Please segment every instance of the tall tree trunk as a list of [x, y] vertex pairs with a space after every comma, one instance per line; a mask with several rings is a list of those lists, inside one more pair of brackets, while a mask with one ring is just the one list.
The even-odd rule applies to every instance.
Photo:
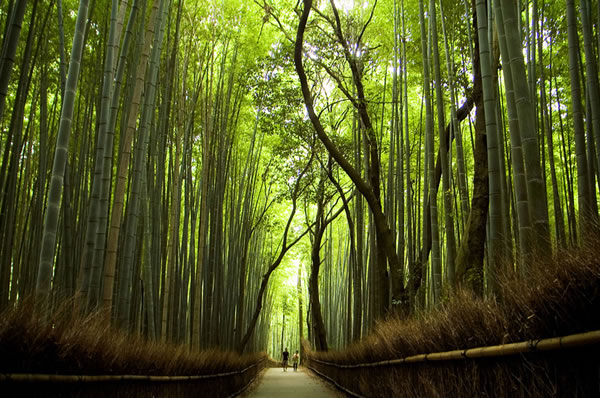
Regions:
[[[16, 257], [17, 251], [15, 251], [19, 218], [18, 205], [21, 201], [19, 193], [19, 175], [23, 173], [23, 153], [27, 140], [27, 130], [24, 132], [25, 111], [33, 74], [35, 59], [39, 49], [39, 41], [34, 55], [34, 39], [36, 35], [36, 18], [38, 1], [34, 1], [31, 14], [26, 44], [23, 53], [16, 94], [14, 98], [14, 105], [9, 124], [3, 159], [0, 182], [2, 189], [0, 201], [0, 308], [4, 308], [15, 297], [16, 289], [18, 282], [14, 276], [10, 282], [11, 267], [15, 275], [18, 268], [22, 266], [20, 259]], [[37, 106], [34, 102], [31, 106], [34, 110]], [[9, 284], [11, 292], [9, 297]], [[29, 115], [30, 121], [33, 115]]]
[[[492, 283], [495, 283], [504, 259], [503, 253], [502, 232], [501, 200], [500, 193], [501, 186], [500, 175], [500, 152], [496, 120], [496, 100], [493, 88], [493, 80], [491, 64], [490, 45], [488, 38], [488, 23], [485, 0], [476, 0], [480, 62], [486, 131], [489, 183], [489, 230], [488, 265], [492, 278]], [[497, 286], [493, 285], [492, 292], [497, 293]]]
[[564, 223], [564, 219], [559, 191], [557, 175], [556, 171], [554, 145], [553, 139], [551, 119], [549, 106], [546, 95], [546, 83], [545, 68], [543, 57], [543, 24], [538, 29], [537, 47], [539, 60], [540, 82], [540, 95], [541, 121], [540, 125], [546, 136], [548, 151], [548, 157], [550, 168], [552, 188], [553, 204], [556, 238], [559, 247], [566, 248], [566, 235]]
[[355, 223], [351, 213], [348, 200], [339, 182], [334, 178], [333, 173], [329, 170], [328, 175], [330, 180], [338, 192], [342, 200], [348, 226], [350, 250], [348, 255], [349, 271], [349, 275], [351, 275], [352, 289], [354, 293], [354, 304], [352, 317], [348, 314], [349, 318], [352, 318], [353, 322], [351, 327], [352, 331], [352, 336], [351, 341], [355, 341], [359, 340], [361, 335], [362, 316], [362, 277], [359, 266], [357, 266], [358, 258], [355, 240]]
[[586, 92], [590, 111], [586, 118], [587, 120], [591, 120], [591, 126], [593, 131], [592, 135], [595, 143], [596, 158], [594, 160], [597, 168], [600, 174], [600, 86], [599, 82], [597, 60], [594, 48], [591, 15], [588, 8], [592, 4], [586, 0], [580, 0], [580, 9], [584, 46], [586, 74]]
[[[12, 68], [14, 63], [19, 40], [22, 24], [27, 6], [28, 0], [18, 0], [12, 10], [10, 20], [7, 20], [7, 30], [4, 37], [0, 62], [0, 121], [2, 119], [4, 112]], [[0, 178], [0, 183], [3, 182], [3, 178]]]
[[[428, 171], [428, 197], [430, 198], [428, 212], [431, 225], [431, 245], [432, 249], [431, 262], [431, 270], [433, 293], [433, 302], [436, 303], [441, 299], [442, 271], [439, 229], [438, 218], [437, 195], [438, 188], [435, 182], [434, 139], [433, 113], [431, 101], [430, 62], [429, 57], [428, 34], [424, 27], [427, 26], [432, 30], [433, 23], [430, 15], [428, 21], [428, 25], [425, 25], [425, 14], [423, 0], [419, 0], [422, 54], [425, 107], [426, 117], [425, 127], [426, 143], [425, 155]], [[430, 40], [436, 41], [437, 37]]]
[[[110, 100], [106, 104], [110, 103], [110, 112], [106, 119], [103, 167], [100, 194], [100, 202], [97, 231], [97, 236], [95, 242], [94, 254], [92, 262], [92, 271], [88, 303], [88, 307], [97, 307], [101, 298], [101, 288], [104, 268], [107, 256], [107, 234], [110, 208], [111, 184], [113, 169], [114, 138], [119, 102], [120, 104], [122, 82], [136, 18], [139, 12], [138, 0], [134, 0], [127, 25], [125, 35], [118, 59], [114, 59], [108, 62], [114, 70], [114, 65], [118, 60], [118, 65], [114, 77], [114, 86], [110, 93]], [[127, 4], [127, 0], [121, 0], [121, 5], [118, 14], [113, 41], [109, 40], [108, 52], [112, 52], [116, 56], [125, 11]]]
[[302, 263], [298, 262], [297, 290], [298, 298], [298, 325], [299, 335], [300, 357], [300, 362], [304, 361], [303, 360], [304, 352], [304, 346], [303, 342], [304, 338], [303, 329], [303, 302], [302, 279]]
[[[360, 174], [348, 161], [326, 133], [315, 111], [302, 59], [302, 50], [306, 25], [312, 5], [312, 0], [304, 0], [304, 7], [297, 33], [294, 55], [294, 61], [301, 85], [303, 95], [309, 116], [319, 138], [331, 155], [346, 173], [366, 200], [372, 213], [376, 232], [379, 255], [376, 276], [377, 289], [376, 316], [383, 316], [388, 302], [388, 281], [385, 257], [387, 257], [392, 275], [392, 280], [398, 280], [397, 276], [402, 267], [396, 251], [395, 241], [385, 215], [381, 207], [379, 183], [379, 154], [372, 124], [367, 109], [367, 104], [361, 79], [360, 67], [351, 55], [341, 29], [341, 23], [335, 7], [332, 3], [336, 21], [334, 27], [338, 41], [344, 48], [345, 58], [350, 65], [358, 99], [354, 104], [359, 114], [366, 131], [365, 137], [369, 140], [369, 161], [368, 182], [363, 179]], [[392, 302], [401, 314], [408, 314], [408, 295], [401, 280], [396, 283], [392, 283]], [[353, 98], [347, 93], [348, 98]]]
[[119, 327], [126, 329], [131, 328], [131, 306], [133, 282], [135, 245], [137, 238], [140, 206], [144, 205], [142, 200], [147, 200], [141, 191], [142, 174], [146, 159], [151, 114], [154, 109], [159, 62], [165, 28], [165, 23], [169, 0], [160, 0], [156, 30], [150, 62], [150, 75], [145, 88], [144, 105], [140, 122], [139, 135], [134, 157], [133, 180], [129, 199], [131, 207], [126, 226], [126, 235], [123, 249], [125, 256], [119, 271], [123, 275], [118, 295], [118, 314], [117, 323]]
[[[118, 6], [118, 0], [112, 0], [110, 31], [108, 40], [104, 65], [103, 82], [101, 96], [100, 117], [99, 121], [94, 175], [92, 179], [92, 187], [86, 232], [86, 242], [81, 267], [84, 273], [82, 290], [87, 296], [87, 305], [88, 311], [95, 309], [99, 299], [101, 272], [104, 260], [105, 228], [100, 222], [102, 207], [101, 209], [102, 191], [104, 179], [103, 173], [109, 180], [112, 167], [113, 139], [113, 133], [109, 131], [111, 96], [113, 81], [114, 48], [118, 47], [116, 33]], [[109, 162], [107, 170], [104, 164], [105, 160]], [[106, 188], [106, 200], [108, 200], [108, 192]], [[105, 209], [108, 211], [108, 204]]]
[[590, 171], [588, 170], [587, 161], [581, 92], [581, 84], [579, 74], [579, 65], [578, 48], [579, 48], [574, 0], [566, 0], [567, 16], [567, 28], [569, 48], [569, 74], [570, 78], [572, 113], [575, 142], [577, 165], [578, 200], [579, 216], [579, 235], [583, 240], [590, 236], [590, 226], [591, 217], [593, 213], [591, 204], [592, 196], [590, 193], [588, 181]]
[[[157, 331], [155, 319], [156, 298], [154, 293], [152, 265], [151, 257], [152, 253], [151, 250], [152, 242], [149, 206], [149, 200], [147, 203], [143, 203], [142, 208], [144, 228], [144, 234], [143, 238], [144, 242], [144, 247], [142, 253], [143, 270], [142, 275], [144, 297], [147, 316], [148, 334], [151, 340], [155, 340], [157, 336]], [[144, 176], [143, 190], [146, 192], [146, 196], [149, 197], [147, 189], [147, 176]]]
[[437, 114], [441, 161], [443, 184], [444, 222], [446, 237], [446, 264], [450, 289], [454, 287], [455, 260], [456, 250], [455, 236], [453, 218], [453, 211], [450, 182], [451, 172], [448, 157], [449, 142], [444, 139], [445, 124], [444, 105], [442, 90], [437, 28], [437, 21], [435, 4], [435, 0], [430, 0], [430, 5], [429, 14], [431, 19], [432, 49], [434, 65], [435, 83]]
[[[512, 167], [514, 175], [514, 187], [518, 228], [519, 254], [520, 268], [523, 269], [523, 263], [531, 260], [531, 255], [533, 248], [533, 237], [530, 202], [527, 181], [521, 135], [521, 130], [518, 118], [514, 88], [512, 70], [509, 66], [505, 66], [503, 69], [507, 108], [510, 134]], [[505, 34], [505, 28], [502, 22], [503, 11], [498, 1], [496, 3], [495, 14], [497, 23], [499, 43], [502, 60], [503, 65], [509, 65], [510, 61]]]
[[[488, 212], [489, 192], [488, 153], [487, 155], [485, 110], [482, 89], [482, 78], [480, 64], [480, 55], [478, 34], [474, 36], [475, 46], [473, 61], [474, 87], [473, 92], [476, 108], [475, 137], [473, 192], [471, 202], [471, 207], [459, 249], [457, 253], [456, 268], [456, 279], [458, 284], [467, 287], [479, 297], [483, 297], [484, 279], [484, 260], [486, 237], [486, 224]], [[477, 18], [479, 14], [473, 13], [474, 25], [477, 26]], [[475, 7], [475, 0], [472, 5]]]
[[[547, 201], [544, 181], [542, 177], [537, 134], [535, 127], [535, 114], [533, 104], [530, 97], [525, 68], [521, 40], [520, 30], [514, 28], [516, 22], [520, 22], [520, 16], [517, 12], [516, 6], [512, 0], [501, 0], [502, 15], [501, 16], [505, 30], [508, 54], [511, 62], [503, 67], [512, 69], [511, 71], [523, 148], [530, 206], [537, 249], [537, 253], [543, 256], [551, 255]], [[536, 198], [536, 205], [532, 203], [532, 198]]]
[[311, 271], [309, 279], [309, 295], [310, 305], [313, 322], [313, 333], [316, 349], [320, 351], [328, 351], [327, 336], [321, 309], [319, 294], [319, 272], [322, 261], [320, 254], [323, 236], [326, 226], [324, 218], [324, 178], [322, 175], [319, 182], [317, 194], [317, 212], [312, 235], [311, 264]]
[[[135, 76], [135, 84], [131, 87], [132, 91], [127, 121], [125, 127], [125, 133], [121, 132], [121, 137], [119, 162], [116, 174], [116, 182], [113, 195], [113, 205], [110, 220], [109, 234], [107, 239], [106, 256], [104, 267], [103, 284], [103, 306], [110, 315], [113, 309], [113, 297], [118, 244], [120, 236], [125, 194], [131, 151], [131, 147], [137, 123], [144, 85], [144, 79], [146, 72], [151, 45], [155, 34], [155, 26], [159, 7], [158, 0], [154, 0], [151, 14], [143, 41], [141, 54]], [[135, 1], [132, 10], [132, 15], [138, 12]]]
[[58, 219], [63, 188], [63, 179], [65, 174], [72, 117], [73, 116], [75, 96], [83, 51], [85, 26], [87, 21], [89, 0], [80, 0], [73, 43], [62, 108], [60, 125], [58, 133], [49, 192], [44, 222], [44, 228], [36, 290], [40, 301], [48, 298], [51, 288], [51, 281], [53, 270], [54, 257], [58, 226]]

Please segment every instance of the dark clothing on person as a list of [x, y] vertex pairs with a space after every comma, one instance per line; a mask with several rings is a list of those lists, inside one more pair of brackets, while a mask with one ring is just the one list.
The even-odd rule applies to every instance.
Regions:
[[283, 371], [285, 372], [287, 368], [288, 364], [289, 353], [286, 347], [286, 349], [283, 353], [283, 359], [282, 363]]

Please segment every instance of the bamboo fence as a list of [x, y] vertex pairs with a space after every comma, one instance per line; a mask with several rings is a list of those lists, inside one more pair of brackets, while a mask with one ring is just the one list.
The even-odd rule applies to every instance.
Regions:
[[501, 357], [529, 353], [555, 351], [578, 348], [600, 344], [600, 330], [576, 334], [559, 337], [532, 340], [498, 345], [423, 354], [409, 356], [402, 358], [367, 363], [351, 364], [341, 364], [324, 361], [309, 357], [307, 367], [321, 377], [327, 380], [352, 397], [363, 398], [363, 396], [349, 389], [334, 378], [311, 366], [311, 362], [339, 369], [373, 368], [387, 366], [395, 366], [429, 362], [447, 361]]
[[532, 352], [550, 351], [573, 348], [597, 344], [600, 344], [600, 330], [552, 338], [530, 340], [521, 342], [474, 348], [408, 356], [403, 358], [380, 361], [376, 362], [355, 364], [338, 364], [319, 360], [312, 358], [309, 360], [325, 365], [340, 368], [360, 368], [375, 367], [434, 361], [440, 361], [497, 357]]
[[483, 358], [496, 358], [529, 353], [554, 351], [572, 349], [600, 344], [600, 330], [575, 334], [565, 336], [531, 340], [513, 343], [440, 352], [407, 356], [403, 358], [374, 362], [353, 364], [342, 364], [329, 362], [309, 357], [307, 367], [321, 377], [327, 380], [352, 397], [363, 398], [363, 396], [349, 389], [350, 385], [341, 385], [345, 382], [337, 380], [331, 375], [325, 374], [323, 369], [319, 370], [314, 367], [318, 364], [338, 369], [342, 372], [352, 369], [364, 369], [388, 366], [397, 366], [430, 362], [453, 361], [470, 359], [475, 360]]
[[214, 374], [206, 375], [168, 376], [134, 375], [69, 375], [47, 374], [0, 374], [0, 382], [8, 381], [29, 383], [42, 382], [65, 383], [107, 382], [124, 381], [165, 382], [180, 382], [201, 380], [219, 378], [242, 374], [251, 369], [257, 366], [266, 360], [266, 356], [259, 361], [241, 370]]

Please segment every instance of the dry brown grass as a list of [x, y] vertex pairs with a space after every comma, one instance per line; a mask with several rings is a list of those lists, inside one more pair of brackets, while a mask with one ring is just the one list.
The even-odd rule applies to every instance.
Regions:
[[[540, 338], [559, 336], [600, 329], [600, 249], [593, 248], [576, 253], [561, 253], [554, 262], [540, 262], [531, 265], [531, 270], [525, 279], [508, 276], [503, 277], [501, 301], [479, 300], [464, 292], [459, 292], [446, 302], [430, 312], [408, 320], [392, 319], [379, 323], [368, 337], [342, 351], [325, 353], [311, 352], [313, 358], [340, 364], [354, 364], [400, 358], [412, 355], [494, 345]], [[312, 362], [311, 365], [351, 390], [364, 396], [381, 397], [397, 396], [416, 397], [491, 396], [495, 397], [600, 396], [598, 346], [584, 349], [542, 354], [537, 353], [500, 358], [454, 361], [393, 366], [354, 370], [342, 370]]]
[[[67, 309], [57, 312], [49, 322], [41, 322], [35, 315], [31, 304], [23, 304], [0, 315], [0, 373], [25, 373], [91, 375], [208, 375], [241, 370], [265, 357], [264, 353], [240, 356], [232, 352], [223, 352], [217, 350], [194, 352], [184, 346], [148, 341], [125, 334], [108, 327], [102, 316], [98, 314], [83, 318], [73, 318]], [[241, 375], [183, 383], [129, 383], [122, 389], [124, 383], [90, 383], [93, 385], [60, 386], [50, 383], [44, 383], [33, 386], [25, 386], [7, 382], [0, 384], [3, 393], [14, 388], [15, 396], [23, 396], [23, 388], [32, 388], [34, 392], [44, 391], [44, 396], [61, 395], [67, 391], [67, 396], [91, 396], [95, 395], [134, 396], [148, 394], [159, 396], [186, 396], [187, 392], [210, 391], [213, 396], [227, 396], [239, 390], [258, 373], [262, 365]]]

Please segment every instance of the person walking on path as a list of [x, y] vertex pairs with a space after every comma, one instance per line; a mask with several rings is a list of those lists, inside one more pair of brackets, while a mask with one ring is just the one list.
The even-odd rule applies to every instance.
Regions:
[[296, 372], [298, 368], [299, 357], [299, 353], [300, 352], [296, 351], [292, 359], [294, 372]]
[[287, 370], [289, 355], [289, 353], [286, 347], [285, 350], [282, 355], [283, 355], [283, 364], [282, 362], [283, 371], [286, 372]]

